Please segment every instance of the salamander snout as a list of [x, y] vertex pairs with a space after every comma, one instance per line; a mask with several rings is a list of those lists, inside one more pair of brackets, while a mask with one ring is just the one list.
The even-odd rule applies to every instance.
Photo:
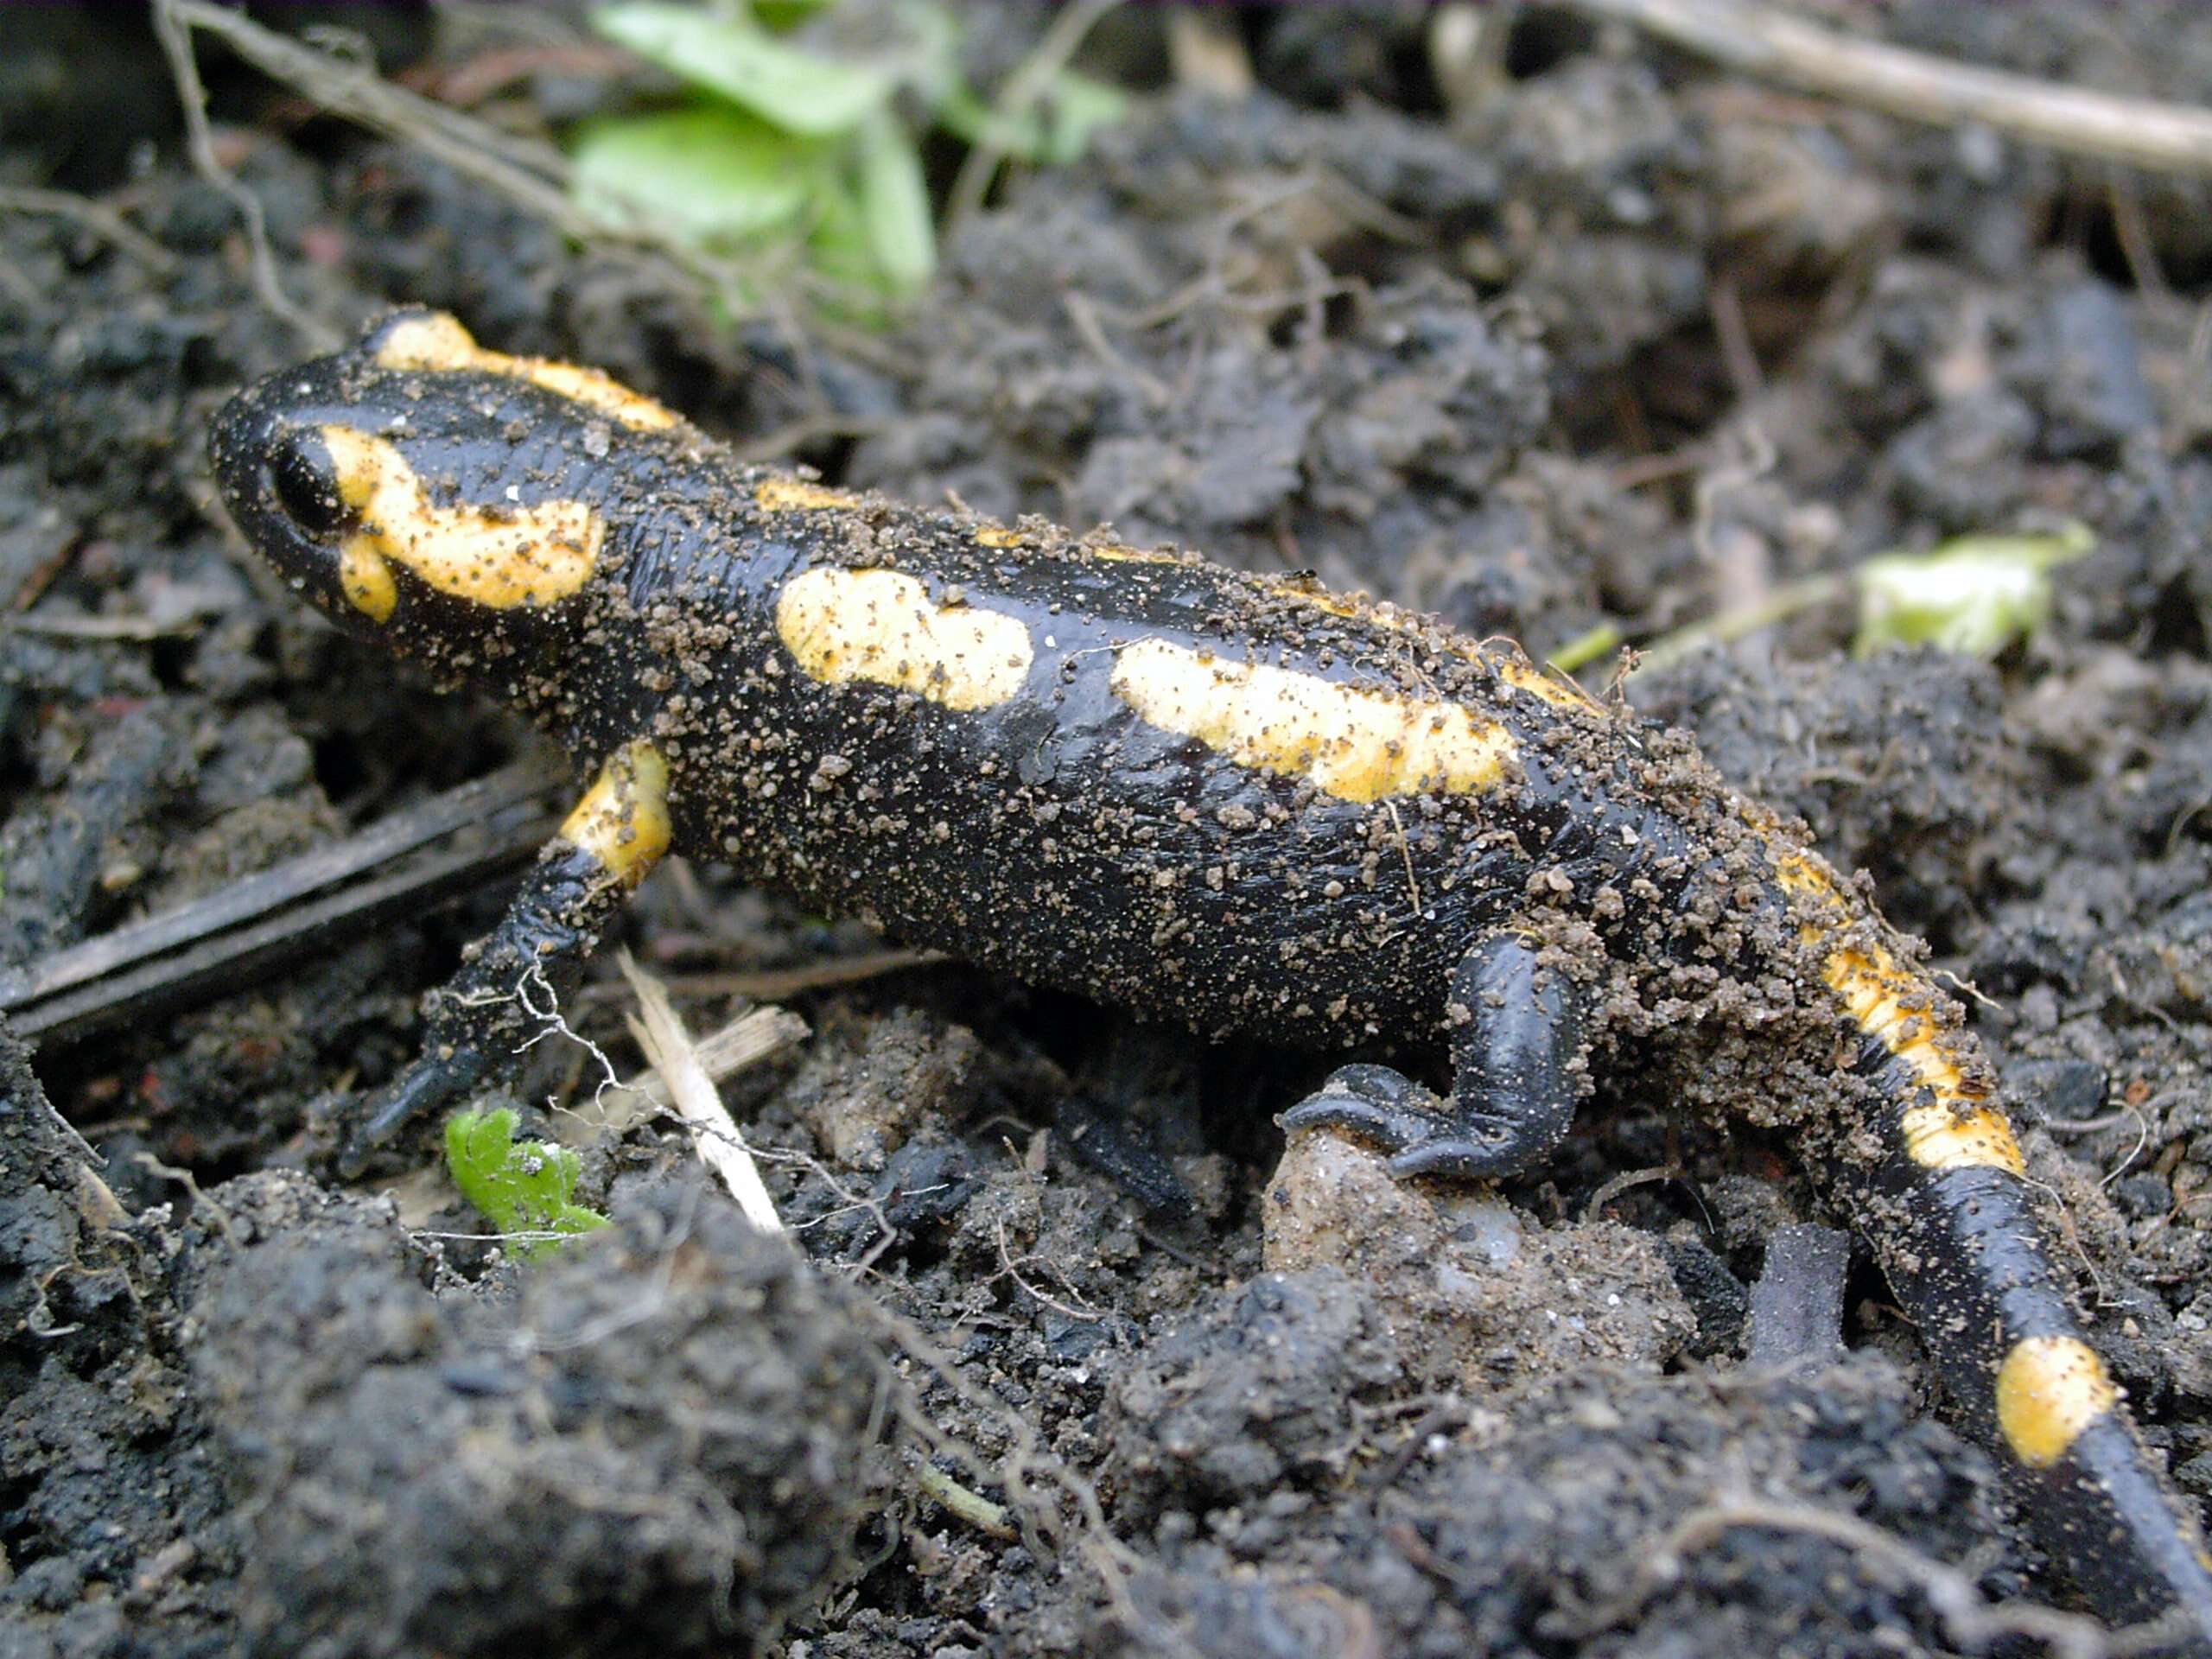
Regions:
[[240, 392], [219, 412], [213, 429], [209, 450], [215, 478], [229, 512], [257, 550], [296, 589], [327, 613], [348, 620], [359, 613], [343, 601], [340, 574], [343, 544], [358, 516], [342, 493], [337, 462], [321, 428], [281, 408], [264, 385]]

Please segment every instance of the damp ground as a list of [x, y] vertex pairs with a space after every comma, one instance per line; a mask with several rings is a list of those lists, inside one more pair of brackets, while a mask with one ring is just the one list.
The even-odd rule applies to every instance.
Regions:
[[[1350, 1151], [1284, 1151], [1272, 1122], [1329, 1064], [1297, 1052], [1219, 1048], [939, 962], [843, 974], [882, 942], [696, 866], [657, 877], [620, 930], [703, 1031], [741, 1012], [732, 984], [782, 1001], [811, 1033], [727, 1087], [804, 1259], [753, 1236], [665, 1128], [585, 1144], [583, 1192], [614, 1227], [546, 1266], [518, 1264], [438, 1179], [429, 1133], [361, 1183], [328, 1166], [331, 1100], [391, 1076], [418, 1041], [414, 1005], [498, 911], [497, 886], [345, 938], [212, 1001], [0, 1058], [0, 1651], [10, 1655], [727, 1653], [952, 1659], [982, 1654], [1829, 1655], [1961, 1651], [1981, 1633], [1958, 1607], [2082, 1596], [2024, 1541], [1986, 1458], [1946, 1424], [1915, 1339], [1862, 1260], [1835, 1274], [1817, 1181], [1773, 1138], [1677, 1113], [1654, 1079], [1607, 1077], [1556, 1164], [1495, 1192], [1409, 1195]], [[1553, 655], [1603, 626], [1640, 643], [1891, 550], [2079, 522], [2095, 549], [2059, 571], [2049, 621], [1990, 663], [1923, 648], [1853, 658], [1847, 599], [1625, 680], [1599, 657], [1583, 682], [1688, 729], [1739, 787], [1802, 817], [1971, 997], [2094, 1333], [2183, 1492], [2212, 1498], [2212, 411], [2202, 322], [2212, 274], [2208, 191], [1776, 92], [1542, 7], [1519, 11], [1493, 60], [1443, 73], [1421, 8], [1251, 12], [1234, 30], [1252, 86], [1167, 54], [1166, 14], [1134, 7], [1097, 31], [1084, 62], [1141, 94], [1084, 161], [1010, 183], [946, 239], [942, 276], [913, 319], [872, 332], [773, 310], [732, 326], [646, 260], [572, 243], [404, 144], [366, 137], [214, 64], [222, 156], [263, 205], [284, 289], [339, 331], [401, 301], [452, 308], [490, 344], [599, 363], [749, 451], [860, 486], [1194, 546], [1250, 569], [1312, 572]], [[71, 213], [0, 213], [0, 965], [20, 965], [235, 881], [535, 752], [518, 727], [334, 634], [253, 566], [213, 505], [201, 442], [223, 397], [309, 348], [257, 299], [236, 207], [181, 162], [165, 71], [130, 14], [54, 11], [83, 74], [13, 83], [6, 182], [96, 190], [137, 234]], [[2212, 85], [2212, 21], [2176, 6], [1952, 8], [1929, 1], [1883, 14], [1900, 44], [2157, 98]], [[477, 113], [527, 129], [615, 95], [555, 63], [484, 92]], [[385, 62], [425, 86], [514, 41], [447, 37], [394, 9]], [[593, 1085], [584, 1050], [544, 1044], [513, 1096], [541, 1133]], [[635, 1066], [611, 958], [568, 1012], [625, 1071]], [[975, 15], [979, 76], [1020, 60], [1044, 20], [1018, 6]], [[1762, 1274], [1835, 1312], [1779, 1365]]]

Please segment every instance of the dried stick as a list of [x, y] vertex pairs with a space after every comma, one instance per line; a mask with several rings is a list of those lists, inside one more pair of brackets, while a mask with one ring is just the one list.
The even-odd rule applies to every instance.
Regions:
[[2063, 86], [1942, 59], [1827, 29], [1783, 14], [1727, 0], [1575, 0], [1583, 11], [1628, 22], [1728, 67], [1902, 117], [1947, 127], [1970, 120], [2064, 153], [2127, 163], [2157, 172], [2212, 177], [2212, 111]]
[[[993, 111], [1001, 122], [1016, 122], [1027, 115], [1040, 99], [1101, 18], [1120, 3], [1120, 0], [1078, 0], [1059, 13], [1028, 58], [1009, 76]], [[969, 152], [957, 173], [950, 193], [944, 219], [948, 230], [977, 212], [1008, 149], [1001, 139], [987, 134]]]
[[749, 1221], [762, 1232], [781, 1235], [785, 1230], [740, 1130], [722, 1103], [707, 1067], [660, 984], [624, 952], [620, 956], [620, 967], [638, 996], [642, 1014], [628, 1018], [632, 1033], [666, 1085], [676, 1110], [695, 1129], [697, 1154], [730, 1192]]

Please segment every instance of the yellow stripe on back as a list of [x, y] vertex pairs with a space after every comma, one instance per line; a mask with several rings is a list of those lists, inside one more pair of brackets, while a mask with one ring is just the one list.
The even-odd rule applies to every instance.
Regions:
[[868, 682], [907, 690], [957, 710], [978, 710], [1007, 701], [1021, 689], [1034, 655], [1026, 626], [1017, 618], [989, 610], [936, 605], [918, 578], [894, 570], [819, 567], [804, 571], [787, 583], [778, 601], [777, 627], [783, 644], [810, 677], [826, 683]]
[[764, 512], [774, 512], [849, 508], [861, 505], [861, 497], [793, 476], [777, 474], [762, 480], [754, 488], [755, 505]]
[[1557, 709], [1582, 711], [1602, 711], [1602, 705], [1570, 680], [1548, 674], [1541, 669], [1510, 653], [1487, 656], [1501, 680], [1517, 690], [1535, 696]]
[[1421, 792], [1476, 793], [1511, 777], [1518, 753], [1510, 733], [1457, 703], [1410, 699], [1338, 683], [1313, 674], [1211, 657], [1168, 640], [1146, 639], [1120, 650], [1110, 681], [1113, 690], [1150, 725], [1192, 738], [1242, 766], [1307, 779], [1331, 796], [1361, 803]]

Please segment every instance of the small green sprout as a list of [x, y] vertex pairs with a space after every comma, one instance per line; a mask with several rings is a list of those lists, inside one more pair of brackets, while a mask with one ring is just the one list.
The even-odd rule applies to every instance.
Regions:
[[915, 108], [952, 136], [1031, 162], [1063, 163], [1077, 157], [1096, 128], [1120, 117], [1127, 102], [1118, 90], [1063, 69], [1050, 78], [1037, 105], [1012, 118], [983, 103], [963, 82], [957, 67], [957, 13], [935, 0], [915, 0], [898, 13], [903, 36], [869, 60], [828, 56], [779, 36], [822, 6], [799, 0], [703, 8], [652, 0], [623, 0], [592, 14], [595, 30], [675, 76], [689, 91], [682, 105], [657, 112], [588, 122], [573, 141], [575, 195], [596, 219], [670, 236], [715, 254], [801, 248], [817, 272], [858, 295], [897, 301], [920, 292], [936, 270], [936, 230], [916, 132], [902, 112]]
[[563, 1236], [586, 1233], [607, 1225], [607, 1217], [573, 1202], [581, 1163], [574, 1151], [545, 1142], [514, 1141], [518, 1116], [512, 1109], [503, 1108], [485, 1111], [462, 1111], [448, 1119], [444, 1128], [448, 1166], [460, 1192], [503, 1234], [516, 1236], [511, 1247], [520, 1259], [539, 1260], [557, 1246]]
[[1858, 572], [1859, 622], [1853, 653], [1864, 658], [1885, 646], [1930, 644], [1950, 652], [1982, 658], [1994, 657], [2017, 639], [2031, 636], [2048, 622], [2053, 600], [2050, 571], [2091, 550], [2095, 538], [2086, 527], [2075, 523], [2055, 533], [1973, 536], [1952, 539], [1924, 555], [1891, 554], [1868, 561]]
[[1606, 622], [1596, 625], [1547, 654], [1543, 660], [1563, 673], [1572, 674], [1599, 658], [1617, 653], [1624, 639], [1618, 624]]

